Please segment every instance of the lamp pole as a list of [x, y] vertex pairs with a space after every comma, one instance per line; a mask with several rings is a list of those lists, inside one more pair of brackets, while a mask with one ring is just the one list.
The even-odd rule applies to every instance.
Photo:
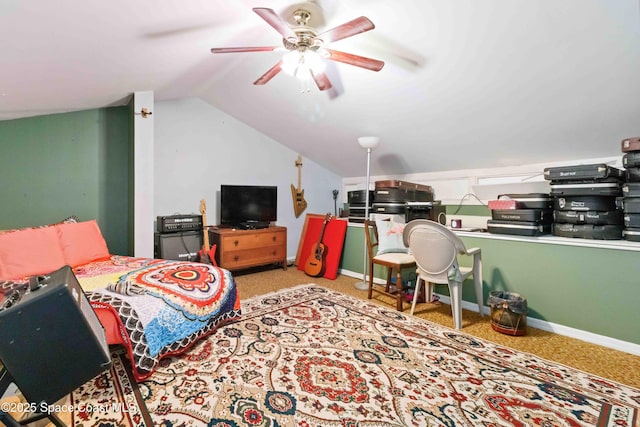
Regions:
[[[367, 168], [366, 173], [365, 196], [365, 220], [369, 220], [369, 197], [370, 175], [370, 161], [372, 149], [378, 145], [380, 139], [378, 137], [370, 136], [357, 138], [361, 147], [367, 149]], [[364, 236], [363, 277], [363, 281], [356, 282], [355, 287], [359, 290], [368, 290], [367, 273], [367, 262], [368, 250], [366, 240], [366, 236]], [[373, 274], [373, 272], [369, 272], [369, 274]], [[366, 231], [363, 227], [363, 231], [366, 232]]]

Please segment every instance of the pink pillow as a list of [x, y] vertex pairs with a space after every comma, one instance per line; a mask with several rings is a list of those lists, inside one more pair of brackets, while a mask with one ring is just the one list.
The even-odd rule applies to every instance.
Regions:
[[110, 257], [109, 251], [96, 220], [85, 221], [86, 222], [60, 224], [56, 226], [62, 250], [66, 263], [74, 267], [94, 261], [106, 259]]
[[27, 276], [45, 274], [52, 272], [66, 264], [64, 255], [58, 239], [58, 235], [55, 227], [47, 227], [43, 228], [31, 228], [0, 234], [0, 278], [7, 280], [17, 280]]

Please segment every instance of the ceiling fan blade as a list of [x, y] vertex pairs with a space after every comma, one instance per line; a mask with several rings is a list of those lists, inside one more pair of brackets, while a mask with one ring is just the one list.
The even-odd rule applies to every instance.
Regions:
[[382, 61], [357, 55], [334, 50], [328, 49], [324, 49], [329, 55], [328, 59], [352, 65], [374, 71], [380, 71], [383, 67], [385, 63]]
[[282, 60], [275, 65], [271, 68], [265, 73], [256, 80], [253, 84], [256, 85], [263, 85], [267, 83], [275, 76], [281, 71], [282, 65]]
[[215, 54], [218, 53], [227, 53], [250, 52], [260, 52], [273, 51], [281, 47], [275, 46], [267, 46], [265, 47], [239, 47], [217, 48], [211, 48], [211, 52]]
[[332, 42], [356, 35], [357, 34], [372, 30], [376, 26], [367, 18], [362, 16], [353, 20], [326, 31], [316, 37], [322, 39], [326, 43]]
[[322, 91], [327, 90], [332, 88], [332, 85], [327, 75], [323, 72], [317, 74], [312, 71], [314, 70], [310, 70], [310, 72], [319, 90]]
[[292, 38], [297, 38], [296, 34], [291, 28], [276, 12], [271, 9], [267, 8], [253, 8], [253, 11], [257, 14], [271, 26], [282, 35], [285, 39]]

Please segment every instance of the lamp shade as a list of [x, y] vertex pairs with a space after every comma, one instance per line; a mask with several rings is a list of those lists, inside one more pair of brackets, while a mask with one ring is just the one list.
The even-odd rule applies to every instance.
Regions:
[[379, 137], [371, 136], [362, 136], [364, 137], [359, 137], [358, 140], [359, 145], [363, 148], [375, 148], [378, 144], [380, 140], [380, 138]]

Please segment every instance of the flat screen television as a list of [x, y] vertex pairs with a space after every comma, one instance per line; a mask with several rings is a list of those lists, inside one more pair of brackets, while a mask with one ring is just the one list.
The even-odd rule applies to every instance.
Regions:
[[277, 186], [235, 185], [221, 185], [220, 206], [220, 222], [222, 226], [227, 226], [239, 228], [261, 228], [268, 227], [271, 222], [277, 221]]

